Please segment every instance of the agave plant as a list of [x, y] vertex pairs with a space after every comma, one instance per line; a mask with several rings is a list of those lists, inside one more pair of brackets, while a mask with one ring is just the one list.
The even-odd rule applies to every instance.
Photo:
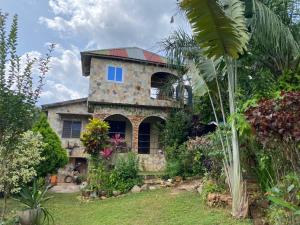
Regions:
[[49, 224], [54, 223], [54, 221], [53, 217], [49, 211], [45, 206], [44, 204], [53, 197], [51, 196], [46, 196], [46, 195], [48, 191], [51, 186], [45, 186], [40, 185], [38, 181], [35, 178], [32, 185], [32, 187], [27, 186], [23, 187], [20, 193], [19, 194], [19, 198], [15, 199], [18, 201], [24, 205], [25, 205], [27, 209], [32, 210], [36, 210], [40, 211], [35, 216], [39, 218], [34, 218], [34, 220], [39, 220], [40, 215], [40, 212], [42, 213], [43, 221], [35, 221], [36, 224], [45, 224], [45, 223]]

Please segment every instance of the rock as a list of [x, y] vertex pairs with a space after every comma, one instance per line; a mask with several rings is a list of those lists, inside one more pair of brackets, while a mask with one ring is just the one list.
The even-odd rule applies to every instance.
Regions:
[[175, 179], [176, 182], [178, 183], [182, 182], [182, 177], [180, 176], [176, 176]]
[[89, 184], [85, 181], [81, 183], [80, 186], [80, 190], [84, 190], [87, 186]]
[[230, 195], [215, 193], [209, 193], [207, 197], [207, 204], [212, 207], [215, 206], [227, 206], [225, 205], [231, 206], [232, 204], [232, 199]]
[[164, 183], [166, 187], [170, 187], [175, 185], [171, 182], [167, 181]]
[[141, 187], [141, 191], [145, 191], [149, 190], [149, 184], [143, 184]]
[[107, 194], [107, 192], [105, 191], [100, 191], [99, 194], [99, 196], [106, 196]]
[[201, 184], [197, 189], [197, 191], [201, 196], [203, 189], [202, 185]]
[[154, 186], [149, 186], [149, 190], [156, 190], [161, 188], [161, 186], [159, 185], [152, 185]]
[[188, 184], [184, 184], [182, 185], [181, 185], [177, 188], [180, 190], [184, 190], [190, 192], [194, 192], [195, 191], [195, 187], [192, 185]]
[[113, 196], [115, 196], [115, 197], [120, 195], [122, 193], [119, 191], [113, 191]]
[[98, 197], [96, 192], [92, 192], [90, 195], [91, 198], [97, 198]]
[[132, 193], [137, 193], [141, 192], [141, 188], [137, 185], [135, 185], [131, 190]]

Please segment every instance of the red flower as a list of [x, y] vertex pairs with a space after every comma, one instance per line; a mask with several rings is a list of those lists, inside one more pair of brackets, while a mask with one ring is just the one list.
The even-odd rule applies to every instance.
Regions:
[[112, 144], [113, 142], [114, 146], [118, 146], [120, 144], [124, 142], [124, 137], [123, 139], [119, 133], [118, 133], [114, 135], [112, 139]]
[[110, 157], [112, 155], [113, 151], [112, 149], [108, 148], [104, 148], [103, 151], [100, 152], [101, 156], [106, 159]]

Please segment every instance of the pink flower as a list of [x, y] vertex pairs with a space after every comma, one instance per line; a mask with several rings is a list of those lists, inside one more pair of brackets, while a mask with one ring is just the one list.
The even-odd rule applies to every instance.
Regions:
[[113, 151], [111, 148], [104, 148], [103, 151], [100, 152], [101, 156], [106, 159], [110, 157], [112, 155]]
[[124, 142], [124, 137], [123, 139], [119, 133], [118, 133], [114, 135], [112, 139], [112, 143], [116, 146], [117, 146], [123, 142]]

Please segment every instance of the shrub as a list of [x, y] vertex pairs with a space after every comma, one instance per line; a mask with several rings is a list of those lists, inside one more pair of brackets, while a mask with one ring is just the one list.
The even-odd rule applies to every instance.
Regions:
[[100, 120], [96, 118], [94, 118], [90, 120], [90, 121], [87, 125], [82, 135], [81, 140], [85, 148], [85, 151], [93, 157], [98, 157], [105, 148], [108, 147], [109, 143], [109, 138], [108, 133], [109, 129], [109, 125], [107, 122]]
[[116, 190], [123, 192], [121, 193], [127, 192], [135, 185], [139, 184], [141, 183], [141, 179], [139, 175], [138, 176], [139, 168], [139, 161], [135, 153], [131, 152], [129, 153], [128, 153], [124, 156], [120, 156], [117, 160], [115, 166], [115, 167], [111, 174], [110, 179], [111, 186]]
[[165, 174], [165, 178], [168, 178], [182, 175], [182, 171], [181, 164], [179, 160], [168, 160], [166, 166]]
[[209, 193], [220, 193], [224, 192], [224, 187], [223, 187], [207, 177], [204, 177], [202, 185], [202, 191], [200, 195], [201, 202], [206, 203], [207, 197]]
[[[163, 130], [163, 136], [162, 134], [163, 140], [163, 144], [164, 142], [165, 147], [176, 146], [180, 145], [186, 141], [188, 139], [189, 129], [191, 125], [191, 116], [184, 111], [182, 110], [180, 111], [173, 111], [167, 119]], [[174, 157], [176, 153], [172, 154], [174, 152], [169, 152], [167, 155], [168, 158], [172, 158]]]
[[276, 99], [264, 99], [259, 102], [258, 106], [249, 108], [246, 112], [246, 116], [256, 133], [258, 141], [263, 145], [265, 149], [270, 151], [270, 155], [281, 156], [282, 160], [281, 168], [279, 167], [276, 169], [281, 170], [290, 169], [290, 167], [295, 171], [300, 171], [299, 143], [300, 141], [300, 122], [299, 118], [300, 104], [300, 92], [282, 92], [280, 97]]
[[284, 224], [300, 224], [300, 179], [299, 174], [294, 173], [290, 173], [283, 178], [281, 182], [280, 182], [270, 190], [270, 194], [268, 198], [272, 203], [268, 211], [268, 219], [271, 224], [279, 225]]
[[44, 113], [41, 113], [40, 116], [39, 120], [35, 123], [32, 130], [35, 132], [39, 132], [42, 135], [45, 146], [42, 151], [41, 155], [45, 160], [43, 161], [36, 167], [37, 175], [43, 177], [50, 173], [54, 173], [60, 168], [66, 165], [68, 161], [67, 153], [66, 153], [65, 149], [62, 148], [62, 145], [60, 139], [50, 126]]
[[187, 142], [187, 147], [189, 152], [193, 152], [194, 157], [194, 161], [193, 165], [197, 167], [197, 171], [195, 168], [194, 171], [201, 172], [212, 179], [222, 182], [224, 181], [224, 177], [223, 164], [223, 160], [224, 154], [222, 150], [221, 144], [216, 132], [200, 137], [198, 137], [191, 139]]

